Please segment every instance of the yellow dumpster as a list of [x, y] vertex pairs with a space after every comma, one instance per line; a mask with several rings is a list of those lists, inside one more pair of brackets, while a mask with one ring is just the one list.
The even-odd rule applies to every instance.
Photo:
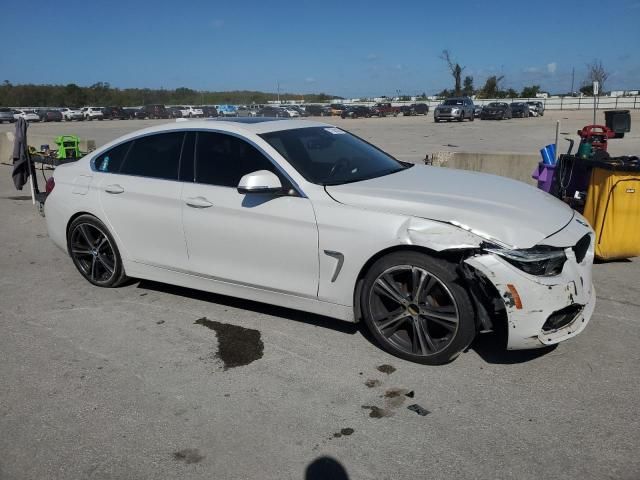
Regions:
[[592, 170], [584, 211], [584, 215], [595, 231], [596, 235], [595, 256], [599, 259], [622, 259], [640, 255], [640, 168], [635, 165], [626, 167], [622, 166], [618, 167], [610, 166], [603, 168], [597, 167]]

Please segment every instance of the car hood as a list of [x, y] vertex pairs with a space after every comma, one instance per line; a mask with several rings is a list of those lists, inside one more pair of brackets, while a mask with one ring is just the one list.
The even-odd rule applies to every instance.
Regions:
[[361, 208], [424, 218], [461, 225], [479, 234], [517, 248], [529, 248], [566, 226], [573, 217], [573, 210], [567, 205], [543, 191], [519, 181], [489, 174], [438, 167], [416, 165], [396, 173], [373, 179], [348, 184], [325, 187], [328, 194], [338, 202]]

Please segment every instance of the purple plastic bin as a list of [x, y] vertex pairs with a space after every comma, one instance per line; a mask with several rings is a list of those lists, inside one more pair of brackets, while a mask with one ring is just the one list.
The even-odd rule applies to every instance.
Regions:
[[555, 173], [556, 165], [550, 165], [540, 162], [537, 168], [532, 172], [532, 178], [538, 181], [537, 187], [545, 192], [550, 193], [553, 185], [554, 177]]

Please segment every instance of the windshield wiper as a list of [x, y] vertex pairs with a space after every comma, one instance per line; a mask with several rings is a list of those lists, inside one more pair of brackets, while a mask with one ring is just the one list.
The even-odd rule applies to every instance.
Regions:
[[334, 186], [352, 183], [363, 181], [388, 175], [398, 172], [407, 168], [409, 168], [414, 165], [412, 163], [411, 165], [403, 166], [399, 168], [390, 169], [381, 171], [366, 177], [360, 177], [353, 179], [348, 179], [340, 181], [330, 182], [322, 182], [321, 185], [326, 186]]

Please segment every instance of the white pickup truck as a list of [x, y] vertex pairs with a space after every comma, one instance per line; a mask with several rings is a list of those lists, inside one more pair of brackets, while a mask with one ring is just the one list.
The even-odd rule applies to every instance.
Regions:
[[84, 119], [90, 121], [94, 119], [103, 120], [104, 116], [103, 112], [101, 107], [83, 107], [81, 110]]

